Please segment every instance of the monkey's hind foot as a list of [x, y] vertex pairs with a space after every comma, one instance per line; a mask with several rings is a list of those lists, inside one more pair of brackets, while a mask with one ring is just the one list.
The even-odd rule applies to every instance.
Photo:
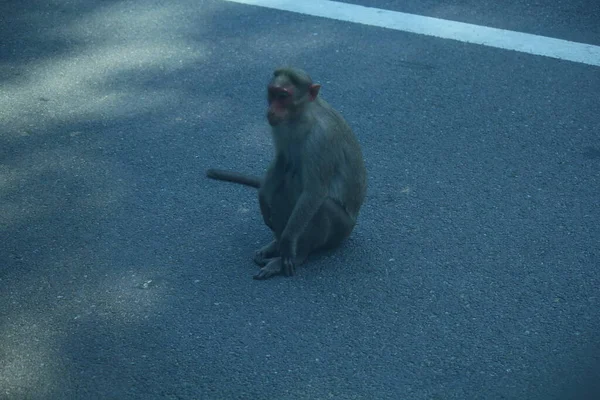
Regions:
[[281, 257], [278, 257], [271, 260], [268, 264], [261, 268], [257, 274], [253, 276], [253, 279], [258, 280], [264, 280], [269, 278], [275, 275], [281, 274], [283, 271], [283, 263]]
[[255, 252], [254, 261], [259, 266], [263, 267], [270, 263], [273, 259], [279, 256], [278, 244], [276, 240], [274, 240], [265, 246]]

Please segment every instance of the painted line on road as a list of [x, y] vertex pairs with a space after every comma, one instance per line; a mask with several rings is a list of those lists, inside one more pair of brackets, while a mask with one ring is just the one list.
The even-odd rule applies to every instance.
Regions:
[[494, 28], [423, 16], [356, 5], [326, 0], [223, 0], [230, 2], [256, 6], [351, 22], [420, 34], [487, 46], [587, 64], [600, 67], [600, 46], [568, 41], [542, 36]]

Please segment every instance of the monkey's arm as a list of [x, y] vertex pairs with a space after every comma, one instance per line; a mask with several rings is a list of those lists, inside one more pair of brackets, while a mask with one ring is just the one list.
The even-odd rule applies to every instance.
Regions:
[[300, 196], [288, 220], [285, 228], [279, 240], [279, 252], [282, 258], [283, 266], [282, 270], [285, 276], [290, 276], [295, 274], [295, 268], [297, 252], [297, 245], [299, 237], [311, 221], [325, 200], [325, 195], [322, 193], [304, 191]]
[[308, 225], [311, 220], [324, 202], [326, 197], [326, 193], [323, 193], [304, 191], [299, 198], [292, 212], [284, 230], [281, 236], [281, 241], [290, 240], [295, 242]]
[[294, 273], [294, 261], [296, 254], [297, 240], [307, 227], [324, 202], [327, 196], [330, 183], [334, 174], [334, 166], [329, 156], [321, 149], [315, 149], [314, 155], [317, 160], [304, 160], [302, 173], [303, 189], [301, 194], [288, 220], [280, 239], [280, 251], [283, 261], [284, 274], [291, 275]]

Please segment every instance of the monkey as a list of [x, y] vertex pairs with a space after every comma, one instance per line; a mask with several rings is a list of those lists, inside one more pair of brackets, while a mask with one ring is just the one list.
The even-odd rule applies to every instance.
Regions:
[[296, 272], [296, 267], [303, 264], [309, 255], [320, 250], [332, 249], [340, 245], [353, 231], [367, 191], [367, 174], [361, 148], [356, 136], [342, 115], [319, 95], [321, 85], [313, 82], [312, 78], [303, 70], [293, 67], [275, 68], [267, 89], [267, 119], [270, 126], [275, 154], [262, 178], [211, 168], [206, 172], [209, 178], [239, 183], [258, 189], [258, 199], [263, 221], [274, 234], [274, 240], [255, 252], [254, 261], [262, 268], [252, 278], [262, 280], [276, 275], [293, 276]]

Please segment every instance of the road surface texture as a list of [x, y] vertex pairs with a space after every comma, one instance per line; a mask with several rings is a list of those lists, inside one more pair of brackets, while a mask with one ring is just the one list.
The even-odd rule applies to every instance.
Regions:
[[[9, 1], [0, 4], [0, 399], [253, 399], [600, 400], [600, 67], [592, 65], [344, 21], [217, 0], [85, 1], [81, 0]], [[344, 115], [359, 137], [368, 169], [369, 193], [354, 234], [340, 249], [313, 257], [294, 277], [254, 281], [253, 252], [271, 239], [258, 210], [256, 189], [205, 179], [205, 169], [216, 166], [261, 175], [273, 154], [266, 118], [265, 85], [275, 67], [285, 63], [305, 68], [323, 86], [321, 94]], [[600, 7], [596, 1], [508, 1], [406, 1], [367, 0], [346, 2], [585, 43], [600, 46]]]

